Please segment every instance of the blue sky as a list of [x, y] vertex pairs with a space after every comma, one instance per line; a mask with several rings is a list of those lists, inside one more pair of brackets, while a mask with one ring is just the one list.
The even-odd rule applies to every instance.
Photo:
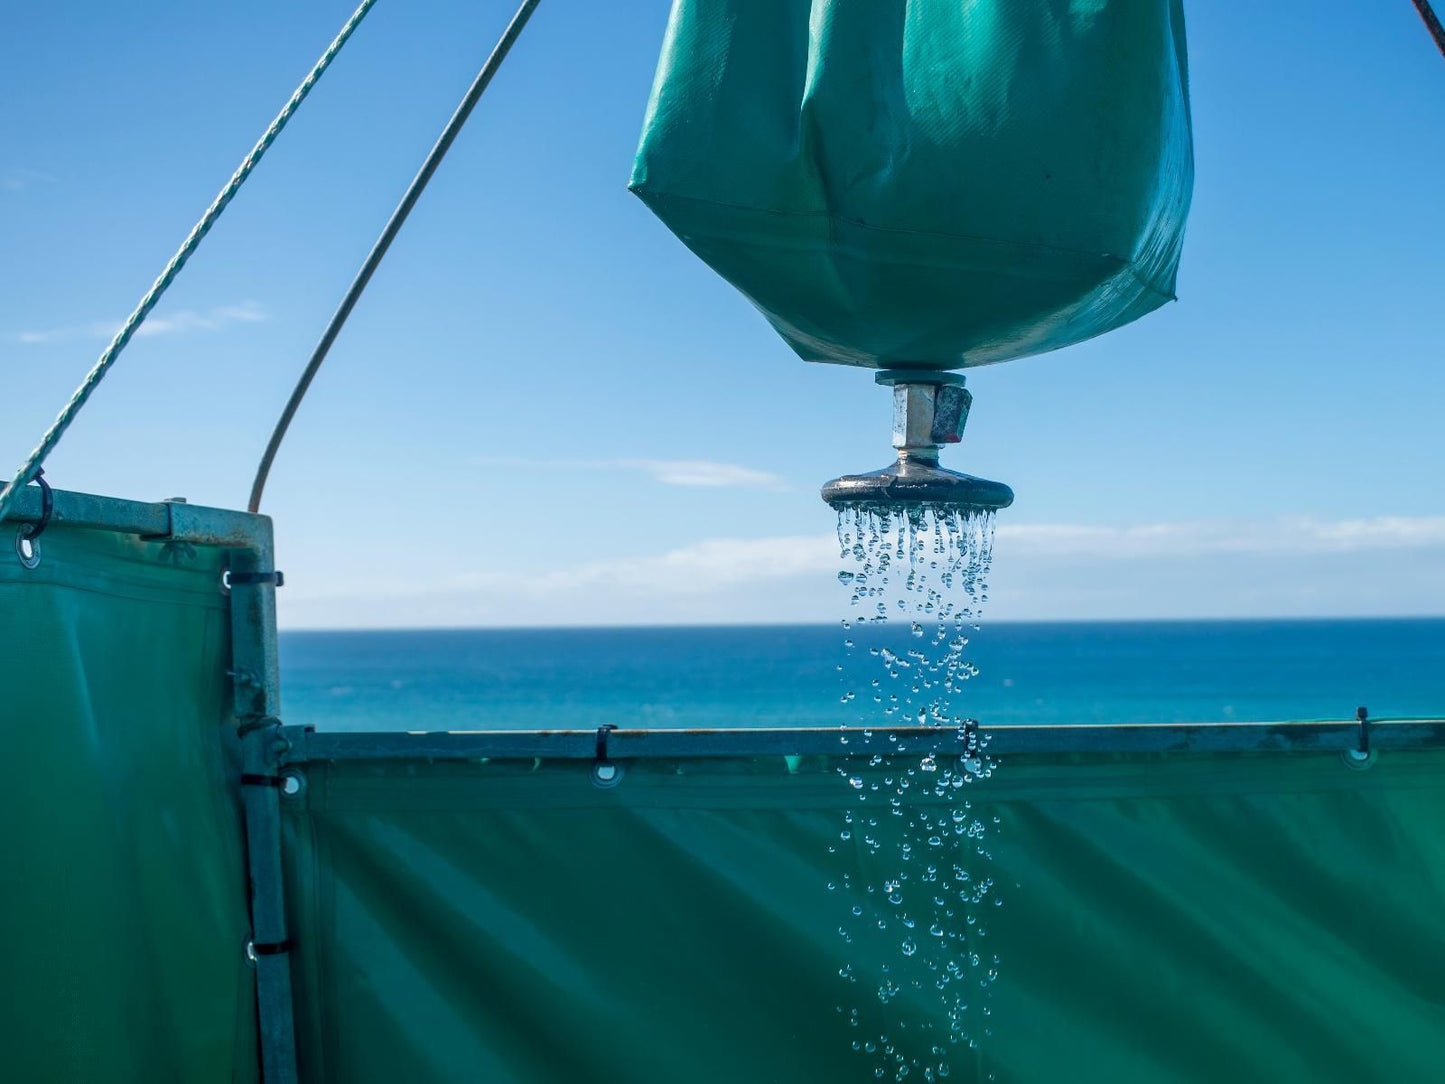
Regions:
[[[669, 5], [547, 0], [436, 178], [333, 352], [284, 449], [267, 496], [288, 578], [281, 619], [290, 626], [827, 620], [842, 610], [818, 483], [888, 461], [888, 401], [864, 371], [801, 363], [748, 305], [681, 246], [624, 188]], [[1064, 351], [976, 371], [969, 433], [948, 464], [1011, 483], [1019, 499], [1000, 519], [990, 615], [993, 619], [1445, 613], [1445, 357], [1439, 319], [1445, 278], [1445, 68], [1408, 0], [1230, 1], [1188, 5], [1198, 180], [1176, 303], [1124, 330]], [[0, 52], [0, 461], [18, 463], [171, 252], [351, 9], [347, 2], [14, 6]], [[381, 225], [511, 12], [508, 2], [381, 1], [217, 227], [50, 463], [49, 476], [61, 488], [236, 506], [289, 386]]]

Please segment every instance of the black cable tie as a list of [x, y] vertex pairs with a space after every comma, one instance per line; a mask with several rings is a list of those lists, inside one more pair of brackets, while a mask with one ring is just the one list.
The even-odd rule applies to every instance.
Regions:
[[279, 942], [251, 942], [250, 947], [251, 954], [257, 957], [287, 954], [292, 950], [293, 942], [290, 938]]
[[1358, 752], [1367, 756], [1370, 752], [1370, 723], [1368, 709], [1364, 706], [1359, 706], [1356, 712], [1356, 718], [1359, 724]]
[[240, 786], [262, 786], [279, 788], [283, 786], [283, 777], [279, 775], [267, 775], [248, 773], [243, 773], [240, 777]]
[[600, 763], [608, 761], [608, 732], [618, 729], [615, 724], [605, 724], [598, 727], [596, 737], [596, 761]]
[[228, 571], [227, 576], [227, 581], [230, 586], [243, 585], [271, 585], [278, 588], [284, 586], [285, 581], [283, 572], [279, 571], [253, 572], [246, 572]]
[[237, 737], [244, 737], [255, 730], [275, 727], [279, 727], [283, 724], [279, 718], [267, 715], [247, 719], [239, 723], [237, 729]]
[[40, 519], [34, 524], [22, 528], [20, 536], [24, 540], [33, 542], [38, 539], [46, 529], [52, 517], [54, 505], [53, 491], [44, 477], [44, 468], [37, 470], [33, 479], [39, 486], [41, 491], [42, 509]]

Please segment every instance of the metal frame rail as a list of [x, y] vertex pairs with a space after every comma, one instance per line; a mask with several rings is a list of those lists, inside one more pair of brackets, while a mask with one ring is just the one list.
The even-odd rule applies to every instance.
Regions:
[[[887, 753], [965, 754], [984, 747], [990, 755], [1105, 753], [1293, 752], [1310, 753], [1445, 748], [1445, 719], [1363, 721], [1354, 719], [1322, 722], [1009, 726], [966, 728], [747, 728], [720, 730], [614, 729], [605, 734], [605, 759], [618, 761], [653, 758], [717, 758], [786, 755], [843, 757]], [[318, 732], [306, 726], [283, 727], [282, 766], [300, 766], [307, 763], [386, 760], [599, 759], [599, 733], [595, 730], [413, 732]], [[886, 747], [880, 739], [897, 738]]]

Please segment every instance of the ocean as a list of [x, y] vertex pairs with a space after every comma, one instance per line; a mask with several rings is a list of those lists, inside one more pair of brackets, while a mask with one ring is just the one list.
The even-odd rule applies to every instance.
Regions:
[[[863, 693], [882, 668], [865, 648], [887, 644], [900, 652], [913, 645], [906, 625], [886, 624], [845, 631], [839, 626], [285, 632], [281, 637], [285, 721], [338, 730], [531, 729], [535, 728], [808, 726], [882, 723], [877, 706]], [[989, 724], [1051, 724], [1258, 721], [1351, 717], [1361, 704], [1375, 717], [1445, 717], [1445, 618], [996, 624], [974, 631], [966, 654], [980, 670], [953, 699], [954, 711]], [[845, 703], [849, 688], [861, 695]], [[845, 635], [858, 644], [847, 652]]]

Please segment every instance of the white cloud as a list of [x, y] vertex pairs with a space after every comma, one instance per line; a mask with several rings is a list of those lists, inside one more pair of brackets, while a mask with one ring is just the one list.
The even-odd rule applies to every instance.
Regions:
[[[1287, 518], [1254, 523], [1221, 521], [1152, 524], [1118, 528], [1069, 525], [1001, 525], [996, 532], [995, 552], [1018, 558], [1102, 559], [1179, 558], [1218, 554], [1303, 556], [1308, 554], [1349, 553], [1445, 546], [1445, 516], [1435, 517], [1389, 517], [1339, 521]], [[548, 571], [527, 579], [528, 593], [568, 592], [595, 585], [610, 585], [699, 595], [740, 584], [835, 572], [841, 567], [837, 539], [832, 533], [751, 539], [711, 538], [657, 555], [592, 562]], [[517, 582], [515, 576], [491, 575], [454, 581], [461, 588]]]
[[[1284, 517], [1259, 521], [1204, 520], [1109, 527], [1063, 524], [1002, 524], [997, 532], [989, 614], [996, 619], [1122, 618], [1445, 613], [1445, 517], [1388, 516], [1347, 520]], [[488, 571], [369, 583], [364, 596], [345, 575], [327, 582], [329, 558], [298, 569], [284, 600], [283, 618], [290, 627], [669, 624], [836, 621], [846, 603], [833, 575], [840, 567], [838, 543], [831, 533], [752, 538], [712, 538], [658, 553], [543, 567], [488, 563]]]
[[37, 170], [15, 167], [0, 170], [0, 190], [12, 192], [20, 192], [35, 184], [53, 183], [56, 179], [53, 175]]
[[[235, 323], [252, 323], [266, 320], [266, 313], [260, 305], [252, 301], [245, 301], [239, 304], [219, 306], [203, 311], [183, 310], [167, 316], [150, 315], [135, 333], [139, 337], [180, 334], [196, 331], [214, 331]], [[24, 331], [15, 336], [18, 343], [34, 345], [81, 339], [110, 340], [123, 323], [118, 321], [113, 323], [100, 322], [39, 331]]]
[[[1445, 516], [1435, 517], [1391, 517], [1338, 521], [1286, 518], [1256, 523], [1220, 521], [1151, 524], [1117, 528], [1068, 525], [1002, 525], [997, 529], [994, 550], [1013, 558], [1105, 559], [1182, 558], [1218, 554], [1305, 556], [1310, 554], [1353, 553], [1445, 546]], [[550, 571], [529, 580], [530, 592], [572, 591], [595, 585], [613, 585], [661, 592], [702, 594], [743, 584], [836, 572], [842, 566], [836, 536], [824, 534], [750, 539], [710, 539], [654, 556], [596, 562]], [[488, 582], [508, 582], [507, 576], [490, 576]]]
[[784, 479], [775, 474], [738, 465], [705, 460], [636, 458], [564, 459], [531, 460], [518, 457], [485, 457], [474, 460], [480, 466], [526, 466], [561, 470], [588, 471], [610, 471], [640, 473], [662, 484], [687, 487], [738, 488], [784, 492], [788, 487]]
[[[654, 556], [595, 562], [553, 571], [528, 580], [528, 589], [535, 593], [570, 592], [594, 586], [616, 587], [679, 594], [707, 594], [742, 584], [836, 571], [839, 562], [837, 540], [831, 535], [808, 535], [753, 539], [711, 539]], [[508, 582], [508, 576], [488, 576], [489, 583]]]
[[1065, 525], [1000, 525], [997, 532], [998, 547], [1022, 556], [1112, 559], [1199, 556], [1209, 554], [1265, 554], [1294, 555], [1393, 550], [1445, 545], [1445, 516], [1388, 516], [1359, 519], [1330, 521], [1303, 517], [1283, 517], [1261, 521], [1204, 520], [1112, 527]]

